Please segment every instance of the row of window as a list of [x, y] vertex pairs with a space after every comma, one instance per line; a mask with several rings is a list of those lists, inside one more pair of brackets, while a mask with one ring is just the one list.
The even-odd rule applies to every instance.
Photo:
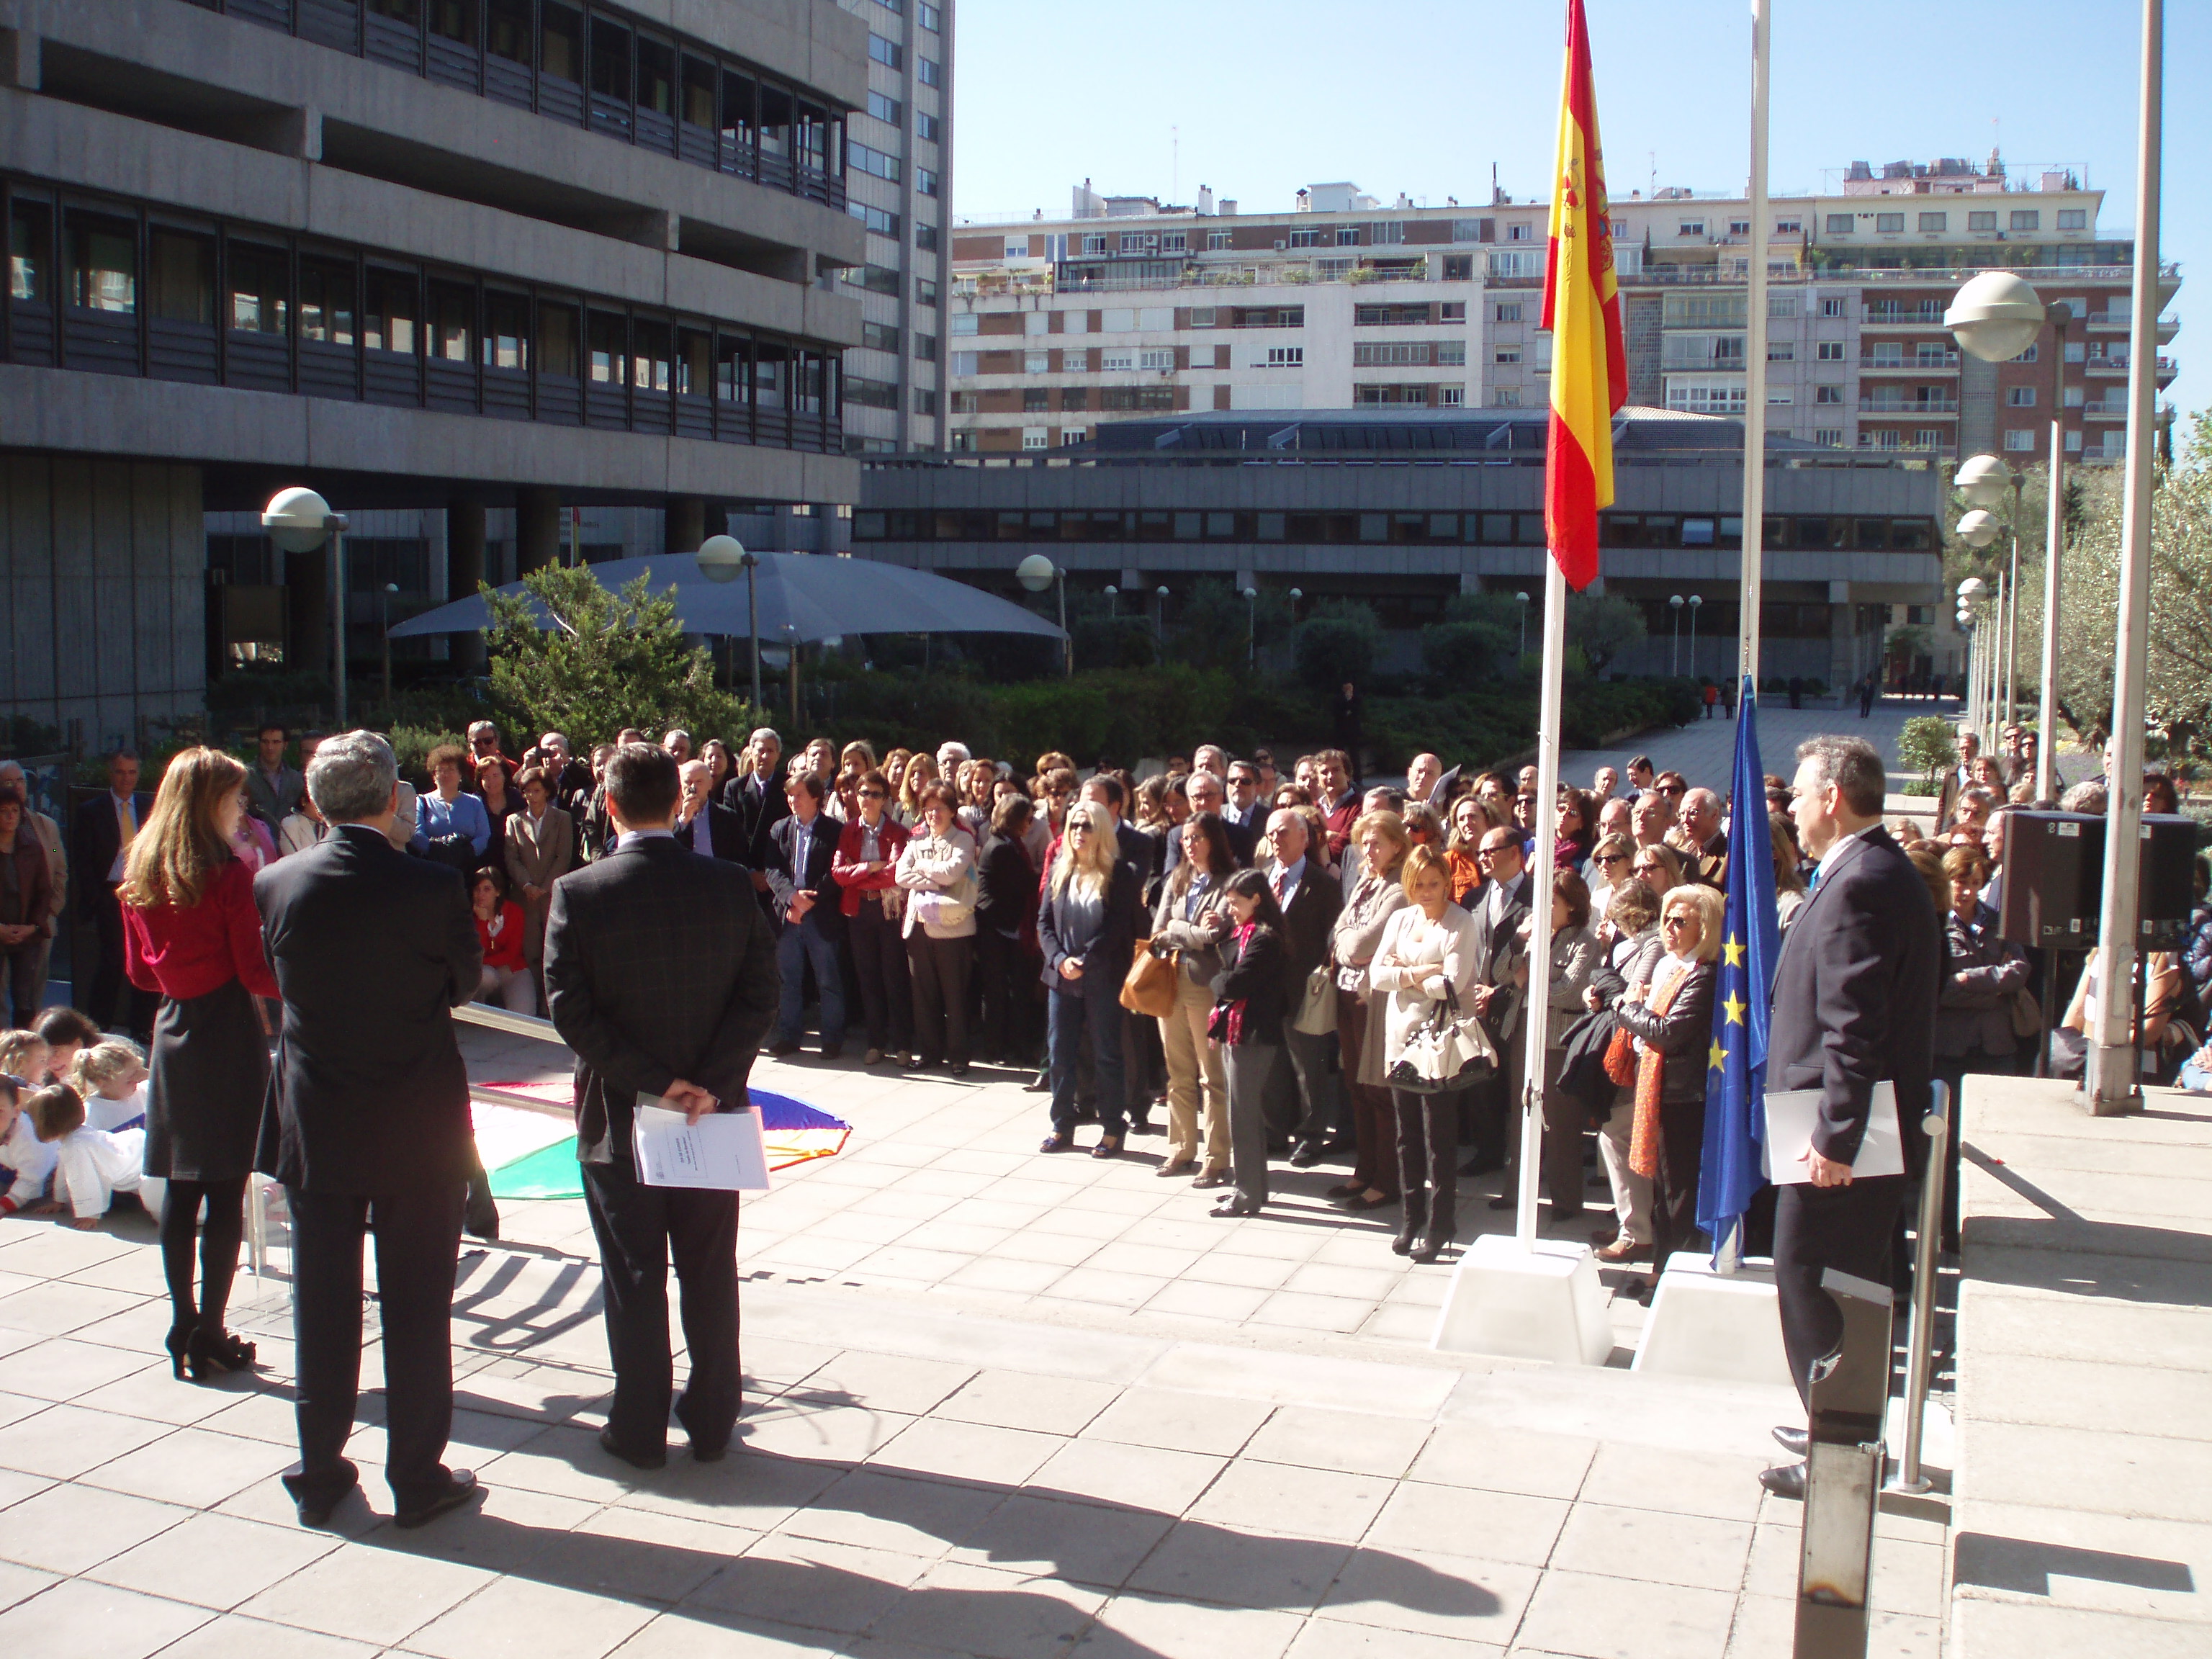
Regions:
[[[1877, 211], [1870, 213], [1836, 212], [1825, 216], [1826, 235], [1853, 235], [1860, 228], [1860, 221], [1872, 218], [1875, 234], [1904, 234], [1907, 215], [1901, 211]], [[2006, 228], [2014, 233], [2039, 231], [2042, 228], [2040, 210], [2008, 210]], [[1986, 234], [1998, 232], [2000, 214], [1995, 210], [1971, 210], [1966, 215], [1967, 232]], [[1918, 211], [1915, 216], [1917, 230], [1923, 233], [1946, 233], [1948, 228], [1948, 211]], [[2056, 226], [2058, 230], [2086, 230], [2088, 215], [2084, 209], [2063, 209], [2056, 210]]]
[[190, 0], [196, 4], [424, 76], [429, 80], [842, 208], [845, 205], [844, 113], [824, 100], [697, 42], [664, 32], [629, 12], [573, 0]]
[[9, 288], [0, 354], [18, 363], [591, 427], [809, 448], [839, 448], [839, 352], [811, 343], [755, 336], [714, 323], [250, 227], [191, 221], [159, 209], [63, 198], [33, 186], [5, 183]]
[[[854, 515], [856, 541], [986, 540], [1278, 542], [1281, 543], [1546, 546], [1545, 520], [1540, 513], [1379, 513], [1128, 510], [995, 511], [979, 509], [863, 510]], [[1780, 550], [1927, 550], [1935, 544], [1932, 520], [1869, 517], [1768, 515], [1764, 546]], [[1733, 515], [1606, 513], [1600, 516], [1600, 544], [1615, 548], [1741, 548], [1741, 520]]]

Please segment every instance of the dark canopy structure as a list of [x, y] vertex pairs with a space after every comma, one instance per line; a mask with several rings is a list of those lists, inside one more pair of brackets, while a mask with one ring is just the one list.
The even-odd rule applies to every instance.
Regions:
[[[811, 642], [854, 634], [1000, 633], [1062, 639], [1060, 627], [1012, 603], [961, 582], [921, 570], [872, 561], [831, 556], [763, 553], [753, 576], [757, 586], [758, 633], [763, 641]], [[642, 574], [656, 594], [672, 592], [681, 624], [685, 633], [744, 638], [750, 633], [746, 579], [719, 582], [702, 574], [694, 554], [669, 554], [594, 564], [592, 572], [609, 590], [617, 590]], [[393, 638], [472, 632], [486, 627], [489, 608], [479, 594], [437, 607], [390, 629]], [[526, 586], [519, 581], [498, 590], [520, 596]], [[541, 609], [540, 627], [553, 626]]]

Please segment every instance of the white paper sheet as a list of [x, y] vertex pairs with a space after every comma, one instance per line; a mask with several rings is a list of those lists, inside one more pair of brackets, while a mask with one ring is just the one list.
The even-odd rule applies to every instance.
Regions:
[[[1767, 1129], [1765, 1147], [1767, 1178], [1777, 1184], [1804, 1184], [1811, 1180], [1808, 1155], [1826, 1091], [1818, 1088], [1788, 1091], [1767, 1091], [1764, 1097]], [[1868, 1126], [1852, 1168], [1855, 1178], [1900, 1175], [1905, 1170], [1894, 1086], [1887, 1080], [1875, 1085], [1871, 1098]]]
[[758, 1113], [752, 1110], [706, 1114], [694, 1125], [687, 1123], [685, 1112], [670, 1108], [662, 1097], [641, 1093], [637, 1098], [633, 1132], [634, 1152], [641, 1182], [648, 1186], [744, 1191], [768, 1190], [769, 1182], [765, 1146]]

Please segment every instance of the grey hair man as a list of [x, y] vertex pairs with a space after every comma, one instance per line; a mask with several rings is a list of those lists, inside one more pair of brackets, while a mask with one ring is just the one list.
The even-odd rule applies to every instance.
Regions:
[[1316, 969], [1326, 969], [1331, 936], [1345, 898], [1340, 884], [1326, 879], [1319, 864], [1307, 860], [1310, 832], [1306, 817], [1293, 809], [1279, 809], [1270, 815], [1258, 861], [1285, 915], [1283, 930], [1289, 994], [1281, 1046], [1263, 1093], [1263, 1114], [1270, 1136], [1291, 1139], [1293, 1166], [1307, 1168], [1344, 1149], [1350, 1141], [1344, 1103], [1329, 1065], [1332, 1032], [1309, 1033], [1297, 1028]]

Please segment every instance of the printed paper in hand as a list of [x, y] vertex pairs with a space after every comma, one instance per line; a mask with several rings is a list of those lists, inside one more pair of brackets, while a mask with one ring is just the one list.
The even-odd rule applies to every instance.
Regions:
[[639, 1093], [633, 1127], [634, 1152], [640, 1180], [647, 1186], [745, 1191], [767, 1190], [770, 1185], [759, 1113], [750, 1110], [704, 1114], [695, 1126], [687, 1122], [685, 1112], [670, 1108], [663, 1097]]
[[[1806, 1184], [1812, 1179], [1808, 1155], [1826, 1091], [1817, 1088], [1787, 1091], [1768, 1091], [1763, 1097], [1767, 1126], [1765, 1146], [1768, 1180], [1778, 1184]], [[1868, 1125], [1852, 1169], [1856, 1179], [1905, 1173], [1894, 1085], [1885, 1080], [1875, 1085], [1871, 1097]]]

